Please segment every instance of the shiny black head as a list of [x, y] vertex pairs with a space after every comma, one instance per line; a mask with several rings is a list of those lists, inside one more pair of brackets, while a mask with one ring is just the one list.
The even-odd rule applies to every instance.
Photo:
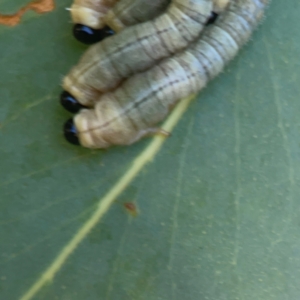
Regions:
[[77, 134], [77, 130], [75, 126], [72, 118], [65, 122], [63, 129], [65, 138], [68, 142], [75, 145], [80, 145], [80, 143]]
[[107, 37], [108, 37], [114, 34], [113, 30], [107, 26], [103, 28], [98, 30], [81, 24], [75, 24], [73, 28], [73, 33], [75, 38], [79, 41], [85, 44], [93, 44], [99, 42]]
[[71, 94], [66, 91], [63, 91], [60, 96], [60, 102], [63, 107], [67, 110], [72, 113], [76, 113], [81, 109], [86, 107], [84, 106], [77, 101]]
[[210, 16], [206, 23], [206, 25], [210, 25], [214, 23], [215, 23], [215, 22], [217, 19], [219, 15], [216, 13], [212, 11]]

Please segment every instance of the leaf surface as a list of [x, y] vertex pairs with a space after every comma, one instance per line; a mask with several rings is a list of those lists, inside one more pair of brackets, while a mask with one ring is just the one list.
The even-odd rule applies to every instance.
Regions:
[[10, 15], [15, 13], [22, 7], [28, 4], [31, 1], [23, 0], [16, 0], [12, 1], [6, 0], [2, 0], [0, 3], [0, 10], [1, 14], [6, 15]]
[[[151, 164], [147, 165], [115, 203], [101, 221], [62, 265], [51, 283], [45, 286], [32, 299], [60, 299], [166, 300], [225, 299], [297, 300], [300, 296], [298, 280], [300, 273], [299, 187], [300, 167], [300, 135], [299, 66], [300, 38], [297, 27], [300, 11], [297, 0], [271, 2], [264, 21], [238, 57], [197, 97]], [[105, 151], [92, 151], [67, 144], [62, 137], [62, 124], [71, 116], [58, 105], [61, 78], [76, 62], [85, 48], [74, 40], [71, 34], [70, 18], [64, 8], [70, 6], [70, 1], [60, 0], [52, 13], [41, 15], [30, 12], [25, 15], [21, 24], [15, 27], [0, 27], [1, 54], [0, 89], [0, 289], [1, 299], [9, 300], [18, 299], [29, 290], [93, 213], [99, 200], [130, 167], [131, 163], [151, 141], [146, 139], [132, 146], [115, 148]], [[134, 202], [139, 214], [133, 218], [124, 208], [124, 203]]]

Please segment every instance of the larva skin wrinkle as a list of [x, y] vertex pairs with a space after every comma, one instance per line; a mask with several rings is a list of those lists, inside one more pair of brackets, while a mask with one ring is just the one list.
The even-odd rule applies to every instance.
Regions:
[[173, 106], [181, 99], [193, 93], [199, 92], [207, 82], [221, 72], [225, 64], [233, 58], [241, 47], [249, 38], [253, 30], [262, 17], [264, 8], [267, 4], [268, 0], [237, 0], [232, 2], [224, 15], [213, 25], [208, 28], [199, 40], [182, 53], [167, 59], [151, 69], [141, 74], [134, 75], [123, 83], [119, 88], [112, 92], [104, 94], [98, 101], [94, 108], [89, 110], [83, 110], [73, 119], [81, 145], [90, 148], [106, 148], [113, 145], [128, 145], [155, 131], [156, 124], [165, 118]]
[[123, 0], [118, 2], [117, 2], [115, 6], [109, 11], [105, 17], [105, 23], [114, 30], [118, 32], [126, 27], [134, 25], [140, 23], [148, 21], [158, 16], [165, 11], [171, 0]]
[[220, 13], [227, 7], [230, 1], [231, 0], [213, 0], [213, 10], [214, 12], [219, 14]]
[[[118, 32], [126, 27], [130, 26], [150, 20], [156, 17], [166, 10], [167, 6], [170, 4], [171, 0], [123, 0], [117, 2], [107, 14], [104, 19], [104, 21], [109, 27]], [[225, 9], [228, 4], [230, 0], [213, 0], [213, 11], [217, 13], [221, 13]]]
[[[85, 106], [92, 106], [102, 93], [109, 91], [119, 85], [121, 81], [135, 73], [143, 71], [149, 68], [164, 58], [168, 57], [185, 48], [198, 37], [212, 12], [213, 4], [211, 0], [173, 0], [165, 13], [154, 20], [130, 27], [124, 30], [120, 33], [90, 47], [85, 53], [79, 62], [63, 80], [63, 88], [76, 98], [78, 102]], [[123, 60], [128, 57], [128, 61]]]

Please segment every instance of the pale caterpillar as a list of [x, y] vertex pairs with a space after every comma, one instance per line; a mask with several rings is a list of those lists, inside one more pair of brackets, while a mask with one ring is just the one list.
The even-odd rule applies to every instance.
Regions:
[[[116, 87], [123, 79], [128, 77], [135, 73], [143, 71], [152, 66], [162, 59], [170, 56], [188, 46], [188, 44], [197, 38], [210, 16], [213, 7], [211, 0], [173, 0], [164, 14], [153, 20], [125, 29], [122, 34], [116, 35], [92, 46], [87, 50], [79, 62], [63, 80], [63, 88], [74, 97], [83, 105], [88, 107], [92, 106], [102, 93], [110, 90]], [[124, 61], [124, 57], [128, 57], [128, 61]]]
[[127, 26], [147, 21], [159, 15], [166, 7], [169, 4], [170, 0], [121, 0], [123, 1], [115, 0], [75, 0], [71, 7], [70, 10], [73, 23], [75, 23], [73, 31], [75, 37], [80, 41], [87, 44], [91, 44], [99, 41], [111, 35], [116, 31], [118, 32]]
[[82, 109], [74, 118], [74, 125], [71, 119], [65, 125], [65, 136], [71, 143], [77, 143], [90, 148], [106, 148], [112, 145], [128, 145], [147, 135], [161, 131], [155, 125], [165, 118], [169, 111], [180, 99], [201, 90], [209, 80], [216, 76], [223, 68], [226, 63], [234, 57], [242, 45], [247, 41], [253, 30], [261, 18], [268, 0], [231, 0], [230, 5], [214, 24], [206, 28], [203, 34], [185, 50], [166, 59], [145, 72], [136, 74], [126, 80], [115, 90], [105, 93], [94, 100], [95, 104], [94, 109]]

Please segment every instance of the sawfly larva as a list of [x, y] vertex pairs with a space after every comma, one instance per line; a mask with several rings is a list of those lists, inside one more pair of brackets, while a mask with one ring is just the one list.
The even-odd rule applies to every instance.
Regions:
[[[163, 60], [151, 68], [143, 72], [135, 74], [127, 79], [115, 89], [107, 92], [94, 99], [94, 107], [90, 109], [81, 109], [77, 115], [66, 123], [64, 128], [65, 136], [71, 143], [78, 144], [90, 148], [105, 148], [115, 145], [128, 145], [137, 141], [141, 138], [160, 131], [157, 124], [165, 118], [169, 112], [179, 100], [193, 93], [199, 92], [210, 80], [220, 73], [226, 63], [233, 58], [241, 47], [249, 38], [253, 30], [261, 19], [268, 0], [231, 0], [230, 4], [213, 25], [206, 27], [203, 33], [195, 42], [190, 44], [186, 49]], [[127, 57], [123, 56], [125, 66]]]
[[[165, 13], [153, 20], [134, 26], [128, 27], [121, 33], [92, 46], [87, 50], [79, 62], [63, 80], [63, 88], [68, 94], [64, 93], [62, 97], [62, 104], [66, 103], [65, 107], [68, 108], [68, 102], [64, 101], [66, 95], [68, 100], [70, 93], [82, 105], [88, 107], [92, 106], [102, 93], [109, 91], [119, 85], [121, 81], [135, 73], [143, 71], [152, 66], [162, 59], [168, 57], [181, 50], [187, 47], [189, 43], [196, 39], [210, 16], [213, 8], [211, 0], [173, 0]], [[127, 60], [123, 61], [126, 56]]]
[[116, 31], [118, 32], [127, 26], [133, 25], [138, 23], [147, 21], [159, 15], [166, 7], [171, 0], [125, 0], [121, 1], [117, 0], [75, 0], [70, 9], [73, 22], [75, 23], [73, 30], [74, 36], [80, 41], [86, 44], [92, 44], [101, 40], [111, 35]]

